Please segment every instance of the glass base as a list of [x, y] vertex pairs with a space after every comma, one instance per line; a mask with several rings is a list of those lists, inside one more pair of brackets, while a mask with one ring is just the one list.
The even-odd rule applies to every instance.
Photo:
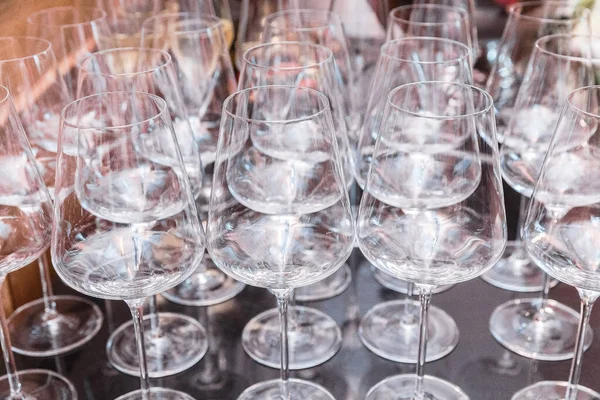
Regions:
[[[307, 381], [296, 379], [290, 379], [288, 383], [292, 400], [335, 400], [332, 394], [320, 385]], [[258, 383], [245, 390], [238, 398], [238, 400], [282, 400], [286, 398], [281, 391], [281, 380], [271, 380]]]
[[126, 394], [119, 397], [114, 400], [196, 400], [191, 396], [182, 392], [170, 389], [160, 388], [151, 388], [144, 398], [142, 390], [137, 390]]
[[44, 299], [39, 299], [25, 304], [15, 310], [7, 320], [12, 342], [12, 348], [15, 353], [33, 357], [48, 357], [66, 353], [80, 347], [92, 339], [101, 329], [103, 321], [103, 316], [99, 307], [86, 299], [80, 297], [64, 295], [66, 296], [50, 296], [49, 300], [56, 304], [55, 312], [45, 312]]
[[[524, 254], [521, 242], [509, 242], [501, 259], [491, 269], [481, 276], [484, 281], [498, 288], [515, 292], [541, 292], [543, 288], [542, 283], [544, 272]], [[552, 287], [556, 286], [559, 282], [553, 279], [552, 282]]]
[[[541, 299], [519, 299], [506, 302], [495, 309], [490, 318], [490, 330], [493, 337], [501, 344], [510, 350], [522, 356], [533, 359], [547, 361], [567, 360], [573, 358], [578, 324], [579, 320], [579, 314], [567, 306], [553, 300], [547, 300], [542, 312], [537, 312]], [[591, 345], [593, 334], [591, 329], [588, 325], [584, 347], [586, 351]]]
[[[419, 336], [419, 313], [420, 303], [412, 300], [397, 300], [378, 304], [366, 313], [361, 322], [358, 332], [360, 339], [369, 350], [383, 358], [400, 363], [416, 363], [417, 359]], [[459, 339], [459, 333], [456, 323], [447, 313], [437, 307], [431, 306], [428, 318], [428, 331], [426, 361], [428, 362], [437, 360], [449, 354], [457, 346]], [[413, 314], [409, 316], [404, 315], [407, 301], [411, 302]]]
[[169, 290], [160, 294], [171, 302], [182, 305], [198, 307], [204, 307], [222, 303], [231, 299], [241, 292], [245, 288], [245, 284], [237, 281], [220, 271], [209, 257], [205, 255], [199, 270], [193, 274], [180, 284]]
[[[370, 389], [364, 400], [415, 400], [415, 391], [416, 375], [412, 374], [404, 374], [387, 378], [380, 382]], [[434, 377], [425, 375], [424, 380], [425, 395], [422, 399], [431, 400], [469, 400], [469, 397], [458, 387], [444, 380]]]
[[[545, 381], [536, 383], [521, 390], [513, 395], [512, 400], [537, 400], [541, 399], [546, 400], [564, 400], [568, 383], [559, 381]], [[569, 400], [600, 400], [600, 394], [584, 386], [577, 385], [577, 395]]]
[[[307, 307], [297, 306], [289, 309], [289, 359], [290, 369], [295, 370], [311, 368], [320, 365], [332, 358], [341, 349], [342, 339], [340, 328], [333, 319], [320, 311]], [[248, 322], [242, 333], [242, 345], [247, 354], [258, 363], [273, 368], [280, 368], [280, 345], [279, 341], [280, 323], [277, 309], [271, 309], [260, 314]]]
[[[151, 327], [151, 315], [144, 316], [144, 323], [145, 343], [147, 355], [149, 376], [153, 378], [158, 378], [176, 374], [184, 371], [190, 368], [201, 360], [208, 350], [208, 343], [207, 334], [202, 325], [195, 320], [184, 315], [171, 313], [158, 313], [158, 319], [159, 323], [158, 334], [153, 333]], [[108, 360], [116, 369], [128, 375], [139, 376], [139, 364], [133, 320], [120, 326], [110, 337], [106, 347]]]
[[[77, 395], [76, 390], [72, 383], [64, 377], [52, 371], [37, 369], [18, 371], [18, 375], [22, 388], [23, 399], [28, 400], [77, 400]], [[9, 384], [7, 376], [5, 375], [0, 378], [0, 400], [11, 400], [20, 399], [17, 397], [11, 397]]]
[[325, 300], [339, 295], [345, 291], [350, 286], [352, 279], [352, 275], [350, 267], [345, 263], [340, 269], [330, 276], [321, 281], [311, 285], [295, 289], [295, 297], [296, 301], [305, 302]]
[[[408, 282], [396, 278], [384, 272], [373, 266], [372, 265], [371, 271], [372, 275], [377, 282], [384, 287], [391, 290], [404, 294], [408, 294]], [[455, 285], [442, 285], [435, 288], [432, 292], [434, 294], [442, 293], [452, 288]], [[417, 292], [415, 289], [414, 293], [416, 296]]]

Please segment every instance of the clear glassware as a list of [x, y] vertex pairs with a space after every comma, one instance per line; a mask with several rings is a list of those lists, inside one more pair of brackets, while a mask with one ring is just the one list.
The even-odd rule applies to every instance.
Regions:
[[[78, 89], [78, 98], [105, 92], [122, 91], [137, 91], [155, 94], [166, 101], [193, 193], [196, 198], [202, 189], [203, 175], [199, 149], [196, 143], [172, 60], [168, 53], [158, 49], [144, 48], [118, 48], [97, 52], [87, 57], [79, 64]], [[145, 341], [149, 377], [154, 378], [171, 375], [187, 370], [198, 362], [205, 355], [208, 348], [207, 334], [203, 326], [197, 321], [182, 314], [170, 313], [158, 313], [156, 295], [151, 297], [149, 304], [149, 312], [144, 321], [146, 334]], [[112, 332], [106, 347], [109, 362], [120, 371], [136, 377], [139, 373], [139, 366], [133, 322], [131, 321]]]
[[198, 267], [204, 252], [205, 238], [165, 100], [147, 93], [120, 91], [88, 96], [69, 104], [62, 112], [58, 162], [62, 167], [57, 171], [53, 229], [51, 248], [56, 271], [63, 281], [74, 289], [93, 297], [114, 300], [125, 300], [133, 316], [139, 358], [141, 389], [124, 395], [118, 399], [193, 399], [188, 395], [172, 390], [150, 387], [144, 339], [143, 303], [145, 299], [180, 283]]
[[[486, 91], [493, 97], [496, 110], [499, 142], [502, 142], [505, 129], [513, 112], [518, 90], [524, 78], [530, 57], [533, 52], [535, 41], [541, 37], [555, 33], [570, 33], [576, 30], [591, 35], [589, 13], [583, 11], [579, 14], [576, 4], [562, 1], [546, 0], [520, 2], [511, 6], [503, 34], [497, 49], [497, 55], [486, 84]], [[507, 246], [507, 250], [503, 257], [492, 269], [482, 276], [485, 281], [502, 289], [520, 292], [538, 292], [542, 290], [543, 272], [528, 257], [518, 238]], [[526, 205], [526, 199], [521, 200], [519, 227]]]
[[[24, 267], [37, 259], [47, 248], [50, 240], [51, 212], [51, 199], [42, 177], [37, 168], [37, 164], [7, 88], [0, 86], [0, 163], [2, 163], [0, 185], [0, 212], [2, 223], [2, 233], [0, 265], [0, 292], [9, 273]], [[0, 378], [0, 397], [4, 399], [26, 400], [34, 397], [64, 400], [75, 400], [77, 396], [74, 386], [65, 378], [51, 371], [41, 370], [28, 370], [17, 372], [11, 341], [11, 336], [7, 324], [4, 308], [0, 306], [0, 339], [7, 375]]]
[[[56, 151], [60, 109], [70, 101], [63, 80], [56, 77], [57, 71], [56, 60], [50, 43], [43, 39], [31, 37], [0, 37], [0, 82], [9, 89], [16, 105], [16, 109], [32, 147], [33, 153], [51, 196], [53, 192], [56, 161]], [[42, 298], [25, 304], [15, 310], [7, 320], [14, 352], [21, 354], [38, 357], [45, 357], [66, 353], [83, 345], [93, 338], [102, 327], [103, 317], [99, 307], [85, 299], [73, 296], [53, 296], [49, 259], [43, 254], [38, 261], [42, 286]]]
[[[207, 172], [205, 182], [197, 202], [200, 213], [207, 213], [212, 177], [210, 173], [215, 159], [222, 105], [225, 98], [235, 91], [237, 84], [224, 34], [224, 26], [221, 19], [209, 14], [187, 13], [169, 13], [152, 17], [144, 21], [142, 31], [142, 44], [166, 51], [172, 58], [181, 87], [184, 103], [187, 110], [203, 164]], [[244, 288], [243, 284], [232, 279], [215, 267], [208, 255], [197, 271], [179, 286], [172, 288], [163, 294], [169, 301], [191, 306], [208, 306], [226, 301], [234, 297]]]
[[492, 98], [484, 91], [465, 84], [436, 81], [411, 83], [390, 91], [359, 212], [357, 236], [361, 251], [372, 264], [397, 278], [416, 283], [421, 303], [417, 373], [400, 375], [385, 379], [370, 390], [365, 399], [389, 399], [391, 392], [396, 399], [468, 399], [467, 395], [451, 383], [423, 374], [426, 357], [427, 321], [433, 289], [441, 284], [454, 284], [474, 279], [492, 266], [503, 253], [506, 242], [506, 224]]
[[86, 56], [100, 49], [113, 47], [110, 28], [108, 22], [106, 12], [100, 8], [84, 7], [55, 7], [41, 10], [31, 14], [27, 18], [27, 35], [43, 38], [52, 43], [52, 47], [58, 62], [58, 68], [66, 83], [68, 91], [72, 99], [76, 96], [77, 72], [77, 64]]
[[[291, 398], [334, 399], [325, 388], [313, 383], [289, 378], [288, 305], [293, 289], [314, 283], [330, 275], [343, 265], [353, 249], [354, 223], [349, 203], [346, 182], [327, 98], [323, 93], [303, 87], [273, 85], [245, 89], [231, 96], [224, 104], [225, 118], [223, 122], [215, 168], [208, 223], [208, 248], [214, 262], [224, 271], [244, 283], [269, 289], [276, 296], [280, 315], [281, 379], [258, 383], [244, 391], [238, 399], [272, 399]], [[288, 133], [300, 129], [306, 133], [305, 140], [300, 142]]]
[[[570, 91], [594, 82], [600, 67], [600, 58], [593, 53], [590, 40], [591, 36], [582, 35], [557, 34], [545, 36], [537, 40], [528, 68], [518, 93], [512, 117], [505, 129], [501, 153], [501, 171], [505, 181], [523, 196], [530, 197], [544, 157], [546, 153], [564, 101]], [[510, 350], [523, 356], [541, 360], [565, 360], [573, 357], [579, 316], [573, 309], [548, 298], [552, 280], [544, 273], [543, 289], [539, 297], [512, 300], [496, 308], [490, 319], [490, 330], [495, 339]], [[584, 345], [586, 349], [591, 345], [592, 336], [591, 330]]]
[[522, 233], [524, 245], [532, 260], [546, 272], [558, 280], [576, 288], [581, 298], [581, 310], [575, 351], [568, 382], [543, 381], [521, 390], [513, 396], [513, 400], [538, 399], [600, 399], [600, 394], [579, 384], [587, 334], [591, 332], [588, 328], [593, 305], [600, 295], [600, 277], [597, 270], [598, 260], [598, 203], [600, 199], [600, 187], [595, 176], [600, 169], [598, 130], [600, 123], [600, 86], [590, 86], [577, 89], [568, 95], [544, 160], [529, 205]]

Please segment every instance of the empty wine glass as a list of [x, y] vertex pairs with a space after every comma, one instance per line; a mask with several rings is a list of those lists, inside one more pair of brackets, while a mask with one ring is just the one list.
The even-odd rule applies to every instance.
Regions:
[[[496, 58], [486, 84], [486, 91], [493, 97], [496, 111], [499, 141], [502, 142], [504, 132], [513, 113], [518, 91], [524, 77], [530, 57], [534, 49], [535, 41], [541, 37], [556, 33], [570, 33], [576, 30], [584, 34], [591, 34], [589, 12], [576, 12], [577, 4], [568, 2], [549, 0], [520, 2], [511, 6], [502, 37], [498, 46]], [[509, 244], [503, 257], [492, 269], [482, 276], [485, 281], [503, 289], [521, 292], [538, 292], [542, 290], [543, 272], [528, 257], [518, 238]], [[526, 204], [526, 198], [522, 197], [518, 224], [520, 228]]]
[[[238, 399], [276, 399], [287, 398], [333, 399], [332, 395], [319, 385], [289, 377], [288, 322], [288, 303], [294, 288], [314, 283], [332, 274], [345, 262], [353, 249], [354, 225], [347, 192], [347, 186], [327, 98], [322, 93], [304, 87], [282, 86], [261, 86], [240, 91], [228, 98], [224, 105], [225, 118], [223, 122], [215, 168], [208, 223], [208, 248], [214, 262], [224, 271], [244, 283], [269, 289], [276, 296], [280, 315], [281, 379], [258, 383], [242, 393]], [[298, 129], [305, 131], [305, 140], [298, 142], [296, 133]]]
[[421, 305], [417, 373], [400, 375], [385, 379], [370, 390], [365, 399], [468, 399], [467, 395], [454, 385], [438, 378], [424, 375], [424, 366], [426, 358], [427, 320], [433, 289], [442, 284], [454, 284], [474, 279], [493, 265], [502, 254], [506, 243], [506, 224], [492, 100], [484, 91], [465, 84], [438, 81], [410, 83], [390, 91], [359, 212], [357, 226], [357, 236], [361, 251], [372, 264], [397, 278], [415, 283], [419, 292]]
[[[32, 37], [0, 37], [0, 80], [10, 91], [16, 105], [16, 109], [32, 147], [33, 153], [51, 196], [53, 192], [56, 162], [56, 151], [60, 109], [70, 101], [65, 84], [58, 74], [55, 56], [48, 41]], [[53, 295], [49, 260], [44, 253], [38, 260], [40, 275], [42, 282], [42, 298], [25, 304], [15, 310], [7, 320], [14, 352], [30, 356], [45, 357], [66, 353], [81, 346], [93, 338], [101, 328], [103, 319], [100, 309], [93, 303], [80, 297]]]
[[600, 232], [598, 226], [600, 191], [596, 177], [600, 164], [598, 148], [598, 128], [600, 124], [600, 86], [591, 86], [578, 89], [569, 94], [565, 103], [532, 195], [522, 233], [527, 252], [537, 265], [558, 280], [576, 288], [581, 299], [581, 310], [574, 356], [568, 382], [545, 381], [539, 382], [520, 391], [513, 396], [513, 400], [537, 399], [594, 400], [600, 399], [600, 394], [579, 384], [583, 353], [588, 342], [585, 338], [590, 331], [588, 327], [592, 308], [600, 293], [600, 277], [598, 273], [598, 240]]
[[[79, 64], [78, 97], [113, 91], [140, 91], [157, 95], [166, 101], [180, 149], [194, 196], [199, 194], [204, 179], [198, 147], [195, 141], [172, 60], [168, 53], [158, 49], [142, 48], [119, 48], [97, 52], [87, 57]], [[144, 320], [146, 336], [145, 340], [149, 375], [153, 378], [176, 374], [185, 370], [196, 364], [204, 355], [208, 348], [207, 334], [204, 328], [198, 321], [185, 315], [173, 313], [158, 313], [156, 295], [151, 298], [149, 313]], [[139, 368], [133, 322], [131, 321], [120, 327], [112, 333], [107, 344], [107, 355], [110, 363], [119, 371], [135, 376], [139, 374]], [[149, 153], [147, 157], [162, 157]]]
[[75, 98], [77, 87], [77, 64], [86, 56], [100, 49], [113, 47], [111, 39], [111, 34], [106, 12], [99, 8], [85, 7], [55, 7], [41, 10], [31, 14], [27, 18], [27, 32], [29, 36], [41, 37], [52, 43], [52, 47], [58, 61], [58, 68], [65, 81], [71, 98]]
[[[537, 40], [528, 68], [518, 93], [511, 119], [506, 127], [500, 154], [503, 177], [510, 186], [525, 197], [531, 196], [542, 162], [547, 150], [564, 101], [570, 91], [594, 82], [600, 68], [600, 57], [593, 55], [590, 35], [555, 34], [543, 37]], [[497, 307], [490, 318], [490, 330], [495, 339], [512, 351], [526, 357], [543, 360], [563, 360], [573, 358], [579, 315], [571, 308], [548, 298], [552, 280], [544, 273], [542, 294], [538, 297], [512, 300]], [[590, 346], [592, 338], [591, 332], [586, 337], [585, 349]]]
[[[0, 224], [2, 231], [0, 266], [0, 297], [3, 298], [3, 287], [8, 274], [21, 268], [36, 260], [47, 249], [50, 239], [51, 213], [51, 198], [37, 169], [35, 160], [7, 88], [0, 86], [0, 161], [2, 165], [0, 183]], [[77, 395], [74, 387], [67, 379], [51, 371], [41, 370], [26, 370], [18, 373], [11, 345], [11, 337], [6, 321], [4, 307], [0, 307], [0, 340], [7, 374], [0, 379], [0, 396], [5, 399], [25, 399], [40, 398], [67, 400], [75, 400]]]
[[160, 388], [150, 388], [144, 340], [143, 303], [145, 299], [178, 284], [196, 269], [203, 256], [205, 240], [181, 154], [178, 148], [166, 102], [157, 96], [146, 93], [120, 91], [87, 96], [70, 104], [62, 111], [57, 174], [52, 241], [52, 257], [58, 274], [64, 282], [76, 290], [97, 298], [126, 301], [133, 316], [139, 358], [141, 389], [124, 395], [120, 399], [192, 399], [184, 393]]

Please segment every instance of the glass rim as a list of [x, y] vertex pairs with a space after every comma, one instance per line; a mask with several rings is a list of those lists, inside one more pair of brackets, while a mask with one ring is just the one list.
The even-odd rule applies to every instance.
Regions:
[[223, 21], [215, 15], [207, 13], [193, 12], [173, 12], [169, 13], [162, 13], [144, 19], [141, 26], [142, 35], [144, 34], [144, 30], [148, 30], [150, 33], [154, 31], [150, 24], [158, 22], [162, 23], [164, 19], [184, 17], [183, 21], [191, 21], [195, 22], [202, 21], [210, 21], [210, 26], [202, 28], [179, 30], [169, 30], [169, 34], [178, 35], [187, 35], [195, 33], [201, 33], [223, 29]]
[[[600, 57], [595, 56], [591, 53], [589, 57], [581, 56], [576, 56], [560, 54], [542, 47], [542, 46], [548, 42], [558, 38], [569, 39], [577, 38], [586, 39], [590, 41], [594, 40], [596, 41], [600, 41], [600, 36], [591, 35], [558, 33], [556, 34], [544, 36], [536, 40], [534, 47], [535, 51], [538, 51], [544, 54], [561, 59], [568, 60], [578, 61], [583, 62], [600, 62]], [[533, 61], [533, 54], [532, 59]]]
[[581, 20], [582, 16], [576, 17], [572, 16], [568, 18], [560, 18], [540, 17], [528, 15], [523, 14], [522, 12], [526, 7], [533, 6], [542, 6], [552, 4], [559, 6], [569, 6], [568, 2], [557, 0], [550, 0], [546, 1], [540, 0], [530, 1], [518, 2], [510, 6], [508, 10], [509, 14], [509, 18], [514, 16], [526, 20], [548, 23], [559, 24], [563, 24], [567, 22], [571, 22]]
[[6, 102], [10, 100], [11, 95], [10, 91], [7, 86], [1, 85], [0, 86], [0, 106], [4, 105]]
[[[412, 82], [397, 87], [390, 92], [387, 97], [387, 103], [397, 110], [406, 114], [422, 118], [438, 120], [461, 119], [480, 116], [489, 113], [493, 111], [493, 99], [489, 93], [482, 89], [472, 85], [461, 83], [442, 81], [423, 81], [419, 82]], [[441, 84], [458, 87], [469, 90], [473, 93], [478, 93], [486, 100], [486, 104], [478, 110], [462, 114], [449, 116], [437, 115], [424, 115], [420, 113], [406, 109], [397, 105], [392, 101], [392, 97], [402, 90], [420, 85], [436, 85]]]
[[277, 27], [274, 23], [278, 18], [293, 14], [300, 15], [308, 14], [311, 15], [325, 15], [328, 23], [320, 25], [308, 27], [303, 26], [290, 28], [297, 32], [302, 32], [315, 31], [325, 29], [333, 25], [337, 26], [341, 25], [341, 18], [336, 12], [328, 10], [301, 8], [303, 9], [291, 9], [279, 11], [269, 14], [265, 19], [265, 27], [269, 27], [274, 29], [281, 30], [281, 28]]
[[[84, 25], [88, 25], [106, 18], [108, 13], [101, 8], [97, 7], [75, 6], [62, 6], [60, 7], [55, 7], [39, 10], [28, 15], [26, 21], [30, 24], [36, 23], [47, 26], [64, 27], [70, 27]], [[87, 20], [75, 23], [60, 24], [56, 23], [52, 23], [49, 21], [44, 23], [40, 20], [38, 20], [40, 15], [50, 15], [54, 13], [66, 11], [72, 11], [75, 10], [85, 10], [95, 12], [99, 12], [99, 15]]]
[[[309, 42], [295, 41], [282, 41], [280, 42], [272, 42], [259, 44], [249, 48], [243, 53], [242, 61], [246, 66], [246, 64], [256, 68], [273, 70], [288, 71], [298, 70], [317, 67], [324, 65], [324, 64], [333, 60], [333, 52], [327, 47], [322, 45]], [[323, 60], [313, 63], [307, 64], [300, 66], [296, 66], [282, 67], [259, 64], [248, 59], [248, 54], [253, 51], [268, 47], [275, 47], [279, 45], [293, 45], [306, 47], [310, 47], [319, 51], [325, 51], [326, 56]]]
[[[228, 96], [223, 103], [223, 112], [233, 119], [242, 120], [249, 123], [285, 124], [302, 122], [314, 119], [328, 112], [331, 110], [328, 98], [322, 92], [309, 88], [301, 86], [285, 85], [262, 85], [243, 89], [235, 92]], [[261, 90], [262, 89], [290, 89], [304, 91], [313, 94], [322, 101], [322, 109], [315, 112], [307, 116], [292, 119], [282, 120], [265, 120], [240, 116], [235, 114], [230, 110], [229, 106], [238, 96], [253, 91]]]
[[600, 85], [590, 85], [575, 89], [569, 93], [567, 97], [566, 104], [571, 108], [579, 113], [596, 119], [600, 119], [600, 112], [596, 114], [589, 111], [583, 110], [572, 102], [573, 99], [579, 92], [593, 90], [600, 91]]
[[[404, 62], [416, 64], [424, 64], [428, 65], [454, 63], [466, 59], [470, 62], [471, 52], [471, 48], [463, 43], [455, 40], [444, 38], [421, 36], [417, 36], [413, 37], [404, 37], [388, 41], [381, 46], [380, 51], [381, 56], [392, 59]], [[411, 41], [409, 40], [438, 42], [450, 44], [466, 50], [465, 54], [455, 58], [438, 61], [417, 61], [391, 55], [386, 51], [392, 46], [401, 42]]]
[[42, 38], [35, 37], [31, 36], [0, 36], [0, 42], [5, 41], [17, 41], [21, 44], [28, 42], [36, 42], [45, 45], [44, 49], [37, 51], [33, 51], [26, 55], [19, 57], [4, 58], [4, 59], [0, 57], [0, 64], [3, 63], [18, 61], [28, 59], [40, 55], [44, 53], [50, 53], [52, 50], [52, 45], [49, 41]]
[[[172, 61], [171, 55], [162, 50], [156, 48], [134, 47], [118, 47], [120, 48], [115, 48], [97, 51], [83, 58], [78, 64], [78, 69], [92, 75], [101, 76], [109, 76], [122, 77], [138, 75], [151, 73], [152, 72], [167, 67]], [[103, 56], [109, 53], [124, 53], [129, 51], [135, 51], [141, 54], [144, 53], [154, 53], [162, 55], [164, 62], [161, 63], [152, 68], [142, 70], [133, 72], [121, 73], [113, 73], [89, 70], [85, 65], [98, 56]]]
[[[160, 118], [168, 112], [167, 103], [161, 97], [148, 93], [136, 91], [113, 91], [94, 94], [82, 97], [67, 104], [61, 111], [61, 124], [80, 130], [103, 130], [120, 129], [137, 126], [141, 125]], [[94, 126], [83, 126], [69, 122], [66, 116], [67, 112], [74, 108], [78, 107], [93, 98], [107, 97], [115, 95], [125, 95], [132, 96], [132, 95], [144, 97], [151, 99], [159, 106], [160, 111], [150, 117], [146, 118], [141, 121], [128, 124], [109, 126], [104, 126], [100, 127]]]
[[[400, 22], [412, 25], [423, 26], [437, 26], [446, 24], [448, 20], [436, 22], [425, 22], [413, 21], [394, 15], [400, 11], [412, 9], [435, 9], [444, 10], [448, 12], [457, 12], [465, 22], [465, 26], [468, 27], [468, 14], [466, 10], [460, 8], [439, 4], [429, 3], [427, 4], [413, 4], [396, 7], [389, 11], [389, 18], [394, 22]], [[445, 14], [447, 17], [449, 14]]]

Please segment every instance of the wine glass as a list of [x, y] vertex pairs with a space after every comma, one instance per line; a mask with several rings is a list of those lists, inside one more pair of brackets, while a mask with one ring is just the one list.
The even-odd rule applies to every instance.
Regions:
[[[209, 213], [207, 246], [214, 262], [225, 272], [247, 284], [267, 288], [276, 296], [280, 315], [281, 379], [258, 383], [244, 391], [238, 399], [274, 399], [288, 398], [334, 399], [327, 390], [316, 384], [296, 379], [289, 379], [288, 323], [288, 303], [294, 288], [314, 283], [330, 275], [344, 263], [353, 249], [354, 223], [348, 198], [346, 182], [327, 98], [324, 94], [308, 88], [275, 85], [250, 88], [239, 91], [224, 102], [224, 117], [215, 167]], [[305, 140], [298, 142], [295, 132], [299, 129], [306, 133]]]
[[[31, 37], [0, 37], [0, 81], [10, 90], [18, 114], [31, 144], [40, 171], [51, 196], [53, 192], [56, 161], [56, 151], [60, 109], [70, 101], [63, 80], [57, 76], [57, 65], [50, 43], [42, 39]], [[38, 261], [42, 284], [42, 298], [25, 304], [15, 310], [7, 320], [14, 352], [38, 358], [63, 354], [79, 347], [91, 340], [98, 332], [102, 326], [103, 316], [98, 306], [82, 297], [53, 295], [49, 260], [44, 252]]]
[[[335, 62], [332, 51], [327, 47], [307, 42], [289, 42], [284, 41], [263, 44], [250, 48], [244, 53], [238, 87], [242, 89], [265, 85], [296, 85], [315, 89], [326, 95], [329, 102], [340, 149], [345, 149], [345, 156], [342, 161], [346, 167], [345, 176], [351, 179], [350, 153], [345, 122], [346, 113], [342, 97], [342, 86], [336, 78]], [[322, 312], [310, 307], [296, 307], [294, 304], [291, 308], [290, 323], [290, 335], [294, 336], [290, 344], [290, 369], [304, 369], [319, 365], [330, 359], [340, 350], [342, 342], [342, 334], [335, 320]], [[278, 310], [274, 308], [266, 311], [253, 318], [245, 327], [242, 336], [242, 345], [251, 358], [262, 364], [279, 369], [279, 344], [275, 335], [279, 330]], [[312, 285], [296, 289], [293, 296], [295, 301], [312, 301], [328, 299], [339, 294], [349, 287], [351, 280], [351, 272], [345, 263], [337, 272]], [[304, 131], [295, 131], [296, 140], [300, 145], [306, 136]]]
[[390, 92], [359, 211], [357, 226], [357, 237], [361, 251], [372, 264], [397, 278], [416, 283], [421, 303], [417, 373], [399, 375], [385, 379], [373, 387], [366, 396], [367, 400], [396, 398], [403, 399], [468, 399], [467, 395], [454, 385], [438, 378], [424, 375], [424, 366], [426, 358], [427, 320], [433, 289], [442, 284], [454, 284], [474, 279], [493, 265], [503, 252], [506, 242], [506, 223], [492, 100], [486, 92], [472, 86], [452, 82], [431, 81], [405, 84]]
[[[24, 267], [37, 259], [47, 249], [50, 239], [51, 213], [51, 198], [44, 184], [43, 179], [36, 166], [36, 162], [8, 90], [5, 86], [0, 86], [0, 135], [1, 139], [0, 152], [1, 172], [2, 176], [0, 187], [0, 224], [2, 231], [0, 266], [0, 292], [9, 273]], [[0, 306], [0, 338], [7, 375], [0, 378], [0, 397], [7, 399], [20, 399], [41, 398], [68, 400], [75, 400], [77, 396], [74, 386], [65, 378], [51, 371], [41, 370], [26, 370], [18, 373], [12, 349], [10, 333], [6, 321], [5, 309]]]
[[[545, 36], [537, 40], [524, 78], [519, 90], [511, 118], [504, 131], [501, 158], [502, 175], [507, 183], [523, 196], [530, 197], [544, 157], [546, 153], [564, 101], [570, 91], [593, 83], [600, 69], [600, 58], [592, 52], [591, 40], [598, 39], [588, 35], [557, 34]], [[490, 317], [490, 330], [495, 339], [510, 350], [523, 356], [541, 360], [565, 360], [573, 357], [579, 316], [573, 309], [548, 298], [552, 279], [544, 274], [542, 294], [538, 297], [512, 300], [497, 307]], [[590, 346], [592, 338], [591, 332], [586, 337], [585, 349]]]
[[[591, 34], [591, 23], [588, 12], [576, 13], [576, 3], [549, 0], [547, 1], [529, 1], [515, 4], [510, 7], [509, 14], [497, 51], [497, 55], [486, 84], [486, 91], [493, 97], [496, 110], [499, 142], [502, 142], [504, 132], [513, 112], [518, 90], [523, 80], [530, 57], [534, 49], [535, 41], [541, 37], [556, 33], [569, 33], [576, 31], [586, 34]], [[517, 235], [517, 240], [510, 242], [503, 257], [492, 269], [482, 276], [485, 281], [502, 289], [520, 292], [538, 292], [542, 290], [543, 272], [528, 257]], [[525, 197], [521, 197], [517, 232], [519, 232], [527, 201]]]
[[66, 83], [68, 91], [73, 99], [76, 95], [77, 71], [76, 65], [86, 56], [100, 49], [113, 47], [111, 37], [111, 33], [107, 18], [106, 12], [99, 8], [85, 7], [53, 7], [32, 13], [27, 18], [27, 35], [43, 38], [52, 43], [52, 47], [58, 61], [58, 68]]
[[57, 172], [51, 251], [57, 273], [65, 283], [74, 289], [93, 297], [126, 301], [133, 316], [139, 358], [141, 389], [121, 396], [119, 400], [158, 397], [162, 399], [192, 399], [188, 395], [172, 390], [150, 387], [144, 340], [143, 306], [145, 298], [161, 292], [183, 281], [201, 263], [205, 240], [182, 157], [179, 151], [166, 102], [155, 95], [131, 91], [119, 91], [88, 96], [69, 104], [62, 112], [58, 164], [62, 166]]
[[577, 89], [568, 95], [545, 158], [541, 166], [538, 179], [529, 204], [522, 233], [523, 239], [527, 252], [537, 265], [558, 280], [576, 288], [581, 299], [581, 310], [574, 356], [568, 382], [543, 381], [521, 390], [513, 396], [513, 400], [538, 399], [600, 399], [600, 394], [579, 384], [583, 353], [588, 342], [585, 338], [590, 331], [588, 327], [593, 305], [600, 295], [600, 277], [597, 270], [598, 260], [598, 240], [600, 231], [597, 225], [600, 196], [600, 189], [596, 175], [600, 165], [598, 146], [598, 127], [600, 123], [600, 86], [589, 86]]
[[[407, 83], [431, 80], [438, 80], [468, 84], [472, 82], [470, 55], [470, 49], [464, 44], [451, 40], [429, 37], [406, 37], [387, 42], [381, 49], [375, 77], [372, 83], [367, 111], [359, 138], [355, 168], [355, 175], [359, 185], [364, 189], [381, 125], [387, 101], [383, 93], [388, 93], [396, 87]], [[419, 339], [417, 326], [418, 322], [417, 305], [411, 298], [413, 291], [410, 281], [405, 291], [408, 295], [405, 300], [386, 302], [377, 305], [366, 313], [359, 328], [359, 336], [366, 347], [381, 357], [398, 362], [412, 363], [416, 361]], [[431, 307], [428, 323], [428, 360], [433, 361], [450, 353], [458, 344], [459, 332], [456, 324], [448, 314], [439, 308]], [[376, 277], [387, 278], [389, 274], [379, 273]], [[428, 124], [414, 129], [428, 129]]]
[[[203, 175], [198, 146], [195, 141], [172, 60], [168, 53], [158, 49], [142, 48], [118, 48], [98, 52], [84, 58], [79, 65], [78, 88], [78, 97], [113, 91], [140, 91], [157, 95], [166, 101], [193, 193], [196, 198], [202, 189]], [[185, 370], [196, 364], [206, 353], [208, 346], [207, 334], [203, 326], [196, 320], [184, 315], [173, 313], [158, 313], [156, 294], [150, 298], [149, 314], [144, 320], [146, 336], [145, 340], [149, 374], [153, 378], [176, 374]], [[133, 322], [129, 321], [111, 334], [106, 348], [109, 361], [119, 371], [135, 376], [139, 374], [139, 368]], [[148, 154], [149, 157], [156, 156], [157, 161], [161, 155]]]

